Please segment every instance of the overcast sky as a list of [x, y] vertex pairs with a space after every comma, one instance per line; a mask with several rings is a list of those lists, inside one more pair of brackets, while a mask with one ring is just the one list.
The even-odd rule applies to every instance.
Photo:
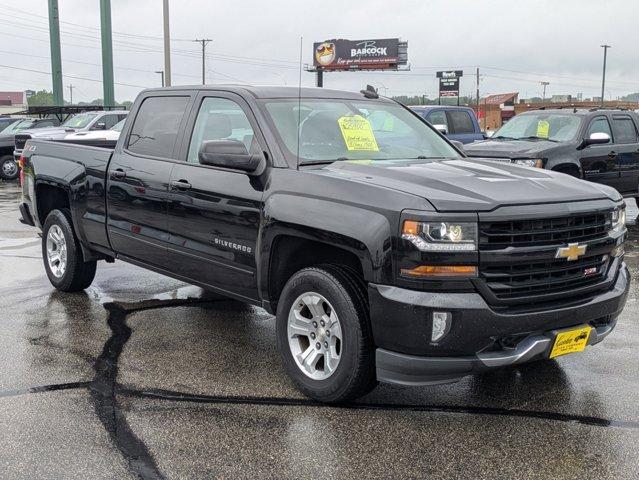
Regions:
[[[521, 97], [541, 96], [540, 80], [551, 82], [546, 95], [583, 93], [586, 97], [600, 94], [603, 51], [600, 44], [610, 44], [605, 98], [613, 98], [639, 90], [639, 2], [634, 0], [417, 0], [316, 1], [294, 0], [257, 1], [171, 0], [171, 26], [173, 84], [198, 84], [201, 77], [200, 46], [190, 40], [211, 37], [207, 58], [207, 83], [297, 84], [300, 40], [303, 36], [303, 63], [312, 63], [312, 42], [335, 38], [361, 39], [398, 37], [407, 42], [411, 72], [362, 72], [326, 73], [325, 87], [358, 90], [370, 82], [388, 95], [421, 94], [437, 97], [436, 70], [463, 69], [461, 93], [475, 95], [475, 67], [481, 68], [481, 95], [518, 91]], [[117, 101], [132, 100], [142, 88], [160, 85], [160, 76], [154, 72], [162, 69], [162, 0], [111, 0], [114, 37], [115, 90]], [[0, 0], [0, 90], [51, 89], [50, 71], [47, 11], [47, 0]], [[73, 84], [74, 102], [102, 97], [99, 0], [59, 0], [65, 99], [69, 100], [68, 84]], [[302, 84], [313, 85], [313, 73], [302, 72]]]

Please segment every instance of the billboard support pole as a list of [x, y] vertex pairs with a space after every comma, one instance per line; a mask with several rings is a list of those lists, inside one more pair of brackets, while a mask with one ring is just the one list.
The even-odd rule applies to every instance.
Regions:
[[320, 67], [319, 66], [316, 70], [316, 86], [322, 88], [323, 86], [323, 69]]
[[64, 106], [61, 60], [60, 38], [59, 21], [58, 4], [57, 0], [49, 0], [48, 4], [49, 10], [49, 24], [52, 76], [53, 102], [55, 106]]
[[112, 40], [111, 13], [111, 7], [110, 0], [101, 0], [100, 5], [102, 57], [103, 83], [103, 102], [105, 107], [115, 107], [114, 88], [113, 59]]

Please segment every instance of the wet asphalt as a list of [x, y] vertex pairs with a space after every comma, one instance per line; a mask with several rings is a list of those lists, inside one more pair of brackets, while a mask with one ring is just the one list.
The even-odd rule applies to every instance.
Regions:
[[[207, 295], [201, 289], [122, 263], [100, 264], [94, 284], [83, 293], [65, 294], [53, 290], [45, 275], [36, 230], [17, 223], [19, 190], [14, 183], [0, 183], [0, 479], [256, 478], [317, 478], [638, 479], [639, 467], [639, 234], [633, 222], [627, 260], [634, 278], [628, 302], [614, 332], [601, 344], [560, 359], [472, 376], [452, 385], [412, 388], [382, 385], [357, 403], [341, 407], [328, 407], [312, 403], [297, 392], [284, 374], [275, 345], [273, 318], [261, 309]], [[631, 199], [629, 219], [636, 219], [639, 213]]]

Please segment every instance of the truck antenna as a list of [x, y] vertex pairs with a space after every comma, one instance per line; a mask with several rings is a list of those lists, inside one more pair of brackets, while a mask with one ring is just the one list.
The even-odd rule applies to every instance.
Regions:
[[297, 136], [297, 146], [296, 165], [296, 169], [299, 170], [300, 156], [300, 140], [301, 118], [301, 109], [302, 69], [303, 42], [303, 36], [301, 36], [300, 39], [299, 65], [299, 71], [298, 94], [298, 113]]

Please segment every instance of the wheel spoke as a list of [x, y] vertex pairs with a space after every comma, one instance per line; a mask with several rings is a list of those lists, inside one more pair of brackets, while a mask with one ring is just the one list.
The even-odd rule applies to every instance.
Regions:
[[332, 345], [324, 352], [324, 359], [325, 373], [329, 374], [333, 372], [337, 366], [339, 361], [339, 357], [334, 353]]
[[306, 305], [311, 313], [314, 319], [318, 319], [322, 317], [325, 313], [323, 305], [323, 299], [318, 296], [314, 295], [306, 295], [302, 300]]
[[314, 373], [316, 365], [320, 358], [320, 355], [317, 349], [311, 344], [300, 356], [300, 362], [307, 372]]
[[49, 254], [49, 259], [52, 264], [56, 262], [60, 261], [60, 255], [58, 251], [55, 251]]
[[289, 318], [289, 334], [291, 337], [296, 336], [308, 336], [311, 330], [311, 320], [308, 319], [302, 316], [299, 311], [295, 310], [293, 316], [293, 318]]

